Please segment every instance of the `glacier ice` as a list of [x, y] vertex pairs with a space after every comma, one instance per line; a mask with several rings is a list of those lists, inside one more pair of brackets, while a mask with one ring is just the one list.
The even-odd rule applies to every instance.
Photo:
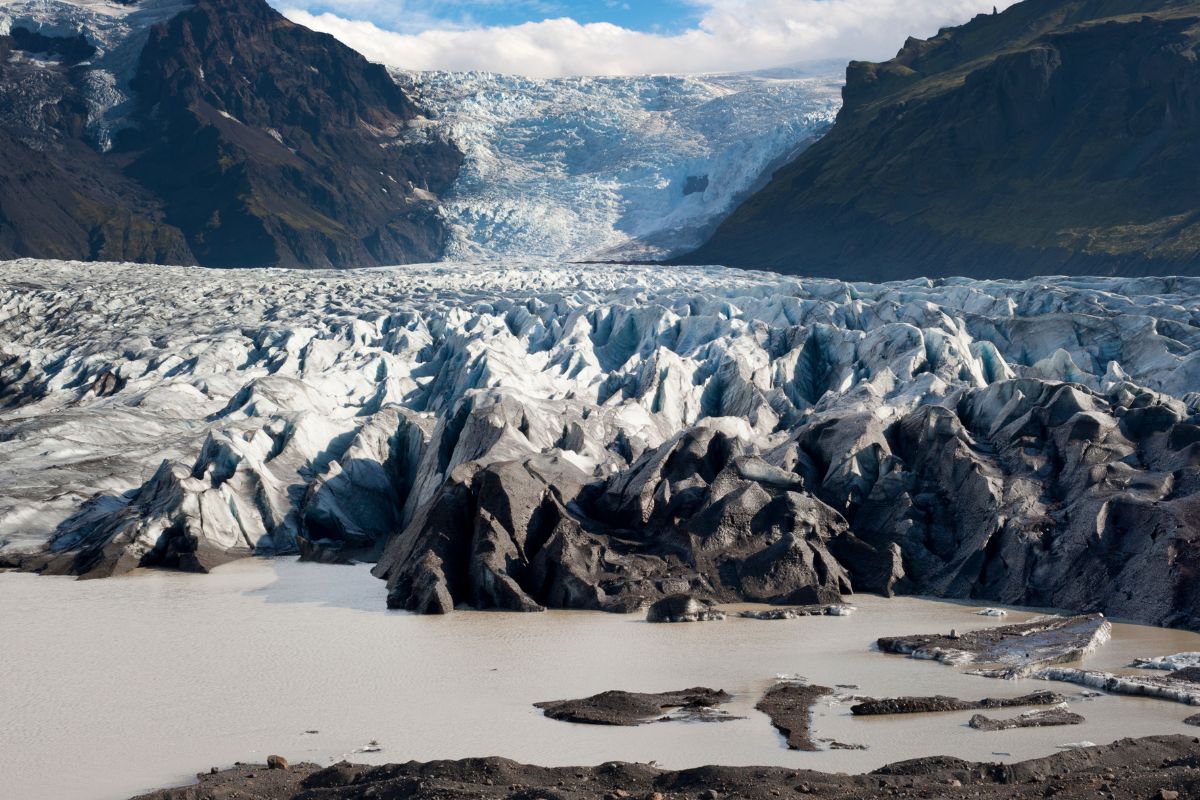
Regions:
[[1164, 656], [1135, 659], [1133, 664], [1136, 668], [1171, 671], [1200, 668], [1200, 652], [1185, 652], [1168, 656]]
[[534, 263], [443, 264], [350, 272], [226, 271], [22, 260], [0, 264], [0, 563], [97, 577], [148, 564], [199, 570], [247, 553], [384, 551], [377, 567], [395, 607], [446, 611], [461, 603], [528, 610], [549, 606], [627, 609], [678, 593], [796, 605], [836, 603], [850, 589], [970, 597], [1006, 604], [1099, 609], [1127, 618], [1198, 628], [1200, 441], [1200, 281], [1170, 278], [911, 281], [877, 286], [721, 269]]
[[1033, 677], [1043, 680], [1068, 682], [1094, 689], [1099, 689], [1113, 693], [1157, 698], [1190, 705], [1200, 705], [1200, 685], [1191, 681], [1178, 681], [1154, 675], [1124, 675], [1092, 670], [1072, 668], [1050, 668], [1036, 673]]
[[433, 124], [458, 145], [466, 157], [458, 180], [443, 209], [452, 233], [447, 258], [635, 259], [660, 256], [699, 246], [719, 221], [780, 166], [825, 132], [839, 109], [843, 73], [839, 68], [696, 76], [579, 77], [542, 80], [488, 73], [392, 72], [403, 88], [429, 111]]
[[970, 674], [1009, 679], [1025, 678], [1050, 665], [1077, 661], [1089, 655], [1111, 639], [1112, 626], [1101, 614], [1092, 614], [1073, 617], [1043, 616], [1022, 623], [982, 629], [959, 634], [952, 631], [950, 635], [933, 634], [883, 637], [877, 640], [877, 645], [882, 652], [907, 655], [911, 658], [936, 661], [952, 665], [976, 664]]
[[[151, 27], [174, 16], [190, 6], [188, 0], [139, 0], [135, 4], [113, 0], [8, 0], [0, 4], [0, 35], [6, 35], [18, 27], [49, 37], [68, 37], [83, 36], [96, 50], [95, 55], [78, 68], [84, 70], [85, 99], [88, 105], [88, 134], [101, 150], [109, 150], [115, 132], [125, 126], [132, 95], [129, 84]], [[38, 107], [29, 109], [23, 122], [34, 129], [39, 128], [40, 104], [47, 102], [46, 92], [32, 93]], [[36, 149], [46, 146], [46, 142], [30, 141]]]

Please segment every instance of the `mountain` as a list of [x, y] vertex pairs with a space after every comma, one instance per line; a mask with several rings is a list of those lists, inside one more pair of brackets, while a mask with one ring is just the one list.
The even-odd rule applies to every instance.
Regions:
[[1184, 0], [1027, 0], [999, 14], [983, 15], [924, 41], [910, 38], [895, 59], [881, 64], [854, 62], [848, 67], [843, 109], [829, 135], [774, 175], [766, 187], [739, 207], [703, 246], [679, 261], [773, 268], [786, 272], [872, 280], [956, 274], [993, 277], [1056, 273], [1148, 274], [1167, 273], [1200, 274], [1200, 64], [1200, 3]]
[[440, 130], [466, 154], [463, 168], [442, 204], [450, 232], [446, 257], [463, 259], [517, 257], [621, 259], [663, 257], [693, 249], [776, 168], [790, 160], [830, 128], [840, 104], [841, 75], [827, 63], [760, 73], [724, 75], [536, 79], [487, 73], [394, 72], [404, 91], [429, 110]]
[[221, 266], [353, 266], [433, 260], [442, 254], [447, 238], [436, 200], [457, 175], [462, 153], [431, 131], [420, 110], [383, 70], [329, 36], [292, 24], [260, 0], [145, 0], [123, 3], [94, 0], [21, 0], [0, 6], [0, 176], [0, 257], [39, 256]]

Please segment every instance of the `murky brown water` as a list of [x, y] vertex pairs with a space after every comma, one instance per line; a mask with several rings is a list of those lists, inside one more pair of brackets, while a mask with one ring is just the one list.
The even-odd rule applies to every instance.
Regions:
[[[738, 619], [693, 625], [650, 625], [635, 617], [575, 612], [530, 615], [462, 612], [440, 619], [383, 611], [383, 587], [367, 570], [252, 560], [229, 565], [208, 576], [154, 573], [90, 583], [17, 574], [0, 574], [0, 747], [4, 797], [104, 800], [186, 780], [199, 770], [279, 753], [292, 760], [381, 762], [495, 755], [547, 765], [656, 760], [662, 766], [773, 764], [856, 773], [901, 759], [944, 753], [971, 759], [1008, 761], [1049, 754], [1060, 744], [1084, 740], [1103, 744], [1124, 736], [1198, 732], [1180, 723], [1196, 709], [1156, 700], [1110, 697], [1082, 700], [1077, 687], [1033, 681], [1007, 682], [960, 674], [955, 668], [871, 652], [870, 644], [884, 634], [963, 630], [1025, 619], [1028, 613], [998, 619], [975, 616], [978, 607], [910, 599], [855, 598], [860, 612], [850, 617], [768, 622]], [[817, 708], [816, 736], [869, 746], [867, 751], [790, 752], [754, 703], [781, 672], [828, 684], [856, 684], [865, 695], [948, 694], [968, 698], [1015, 695], [1051, 686], [1074, 698], [1071, 706], [1089, 719], [1083, 726], [984, 733], [965, 727], [971, 713], [856, 719], [838, 702]], [[699, 685], [721, 688], [737, 695], [729, 709], [747, 719], [718, 725], [665, 723], [626, 729], [573, 725], [545, 719], [532, 702], [582, 696], [613, 688], [658, 692]], [[1115, 670], [1136, 657], [1200, 649], [1200, 635], [1117, 624], [1113, 639], [1086, 665]], [[378, 753], [354, 753], [373, 739], [383, 748]]]

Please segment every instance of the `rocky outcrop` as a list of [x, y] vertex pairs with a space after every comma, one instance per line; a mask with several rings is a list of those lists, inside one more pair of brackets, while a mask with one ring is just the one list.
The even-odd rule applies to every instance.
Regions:
[[[441, 256], [447, 238], [436, 201], [457, 175], [462, 153], [425, 126], [421, 112], [383, 70], [333, 38], [291, 23], [261, 0], [196, 0], [191, 4], [154, 0], [145, 7], [118, 9], [96, 16], [85, 6], [18, 2], [0, 12], [9, 33], [0, 42], [0, 202], [0, 259], [24, 256], [219, 266], [349, 267], [428, 261]], [[78, 35], [62, 38], [23, 26], [80, 30]]]
[[91, 131], [93, 75], [88, 65], [96, 50], [82, 35], [47, 35], [19, 25], [0, 36], [0, 259], [33, 254], [41, 257], [193, 264], [193, 256], [183, 233], [165, 220], [161, 201], [126, 175], [98, 148]]
[[622, 726], [633, 726], [650, 722], [671, 720], [680, 717], [695, 721], [719, 721], [736, 719], [716, 709], [733, 698], [724, 691], [699, 687], [680, 691], [660, 693], [635, 693], [620, 691], [609, 691], [587, 698], [572, 700], [540, 702], [533, 704], [552, 719], [575, 723]]
[[715, 263], [866, 280], [888, 280], [917, 276], [1023, 277], [1040, 274], [1197, 274], [1200, 270], [1194, 185], [1200, 177], [1200, 156], [1194, 144], [1199, 126], [1196, 5], [1185, 0], [1025, 0], [998, 14], [982, 14], [961, 27], [944, 29], [928, 40], [909, 39], [893, 60], [882, 63], [853, 62], [848, 66], [843, 108], [830, 134], [775, 174], [767, 186], [737, 209], [706, 244], [681, 263]]
[[291, 23], [260, 0], [197, 0], [195, 6], [152, 30], [134, 77], [140, 127], [117, 146], [137, 154], [127, 171], [163, 199], [167, 220], [183, 231], [200, 263], [211, 266], [347, 267], [435, 260], [444, 249], [445, 235], [434, 200], [452, 184], [462, 157], [455, 147], [438, 139], [427, 140], [418, 122], [419, 111], [382, 68], [330, 37]]

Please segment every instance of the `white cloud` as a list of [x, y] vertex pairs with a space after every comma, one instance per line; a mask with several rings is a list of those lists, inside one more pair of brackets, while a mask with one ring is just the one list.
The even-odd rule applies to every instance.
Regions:
[[[690, 0], [701, 11], [697, 26], [669, 35], [640, 32], [605, 23], [581, 24], [567, 17], [504, 27], [448, 26], [425, 19], [405, 21], [393, 13], [384, 18], [371, 13], [380, 0], [337, 0], [334, 4], [345, 16], [329, 12], [315, 14], [300, 8], [286, 8], [284, 14], [298, 23], [332, 34], [373, 61], [408, 69], [485, 70], [543, 77], [570, 75], [605, 75], [714, 72], [754, 69], [825, 58], [889, 58], [909, 35], [930, 36], [941, 26], [960, 23], [993, 7], [993, 0]], [[999, 0], [1001, 10], [1013, 2]], [[389, 30], [362, 17], [376, 19]]]

